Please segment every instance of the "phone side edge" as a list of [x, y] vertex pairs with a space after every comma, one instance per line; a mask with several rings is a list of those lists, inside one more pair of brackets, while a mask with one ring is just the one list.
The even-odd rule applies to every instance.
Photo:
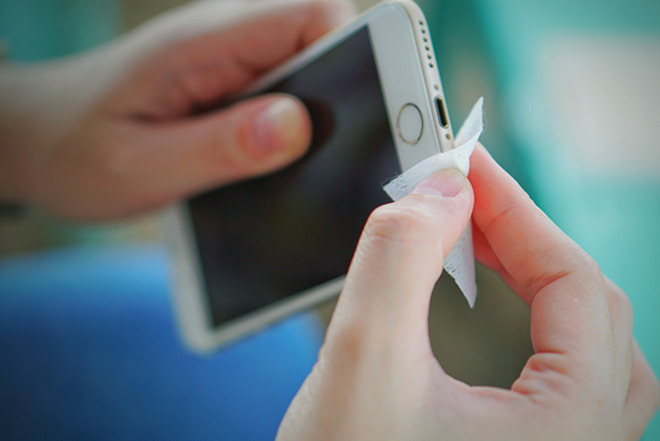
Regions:
[[432, 39], [428, 25], [428, 22], [420, 6], [412, 0], [389, 0], [385, 3], [395, 4], [403, 8], [410, 18], [417, 47], [419, 59], [426, 85], [429, 95], [429, 99], [434, 100], [438, 98], [442, 100], [444, 107], [444, 112], [447, 119], [447, 124], [443, 125], [438, 112], [433, 112], [434, 123], [440, 135], [439, 141], [443, 152], [454, 148], [454, 137], [447, 105]]
[[199, 258], [194, 245], [194, 232], [189, 218], [189, 214], [185, 201], [168, 207], [163, 215], [163, 221], [167, 244], [170, 256], [171, 268], [171, 296], [174, 311], [180, 334], [183, 340], [189, 348], [198, 353], [207, 353], [215, 346], [210, 336], [210, 319], [204, 297], [205, 291]]
[[[431, 92], [427, 84], [427, 78], [417, 42], [415, 24], [406, 10], [398, 0], [381, 3], [379, 11], [368, 23], [383, 93], [400, 163], [401, 170], [405, 171], [419, 162], [433, 155], [452, 148], [451, 136], [447, 137], [448, 130], [439, 127], [435, 116], [434, 97], [443, 93], [438, 79], [436, 89]], [[410, 104], [416, 106], [422, 118], [422, 132], [417, 142], [412, 145], [401, 140], [395, 130], [399, 113], [403, 107]]]

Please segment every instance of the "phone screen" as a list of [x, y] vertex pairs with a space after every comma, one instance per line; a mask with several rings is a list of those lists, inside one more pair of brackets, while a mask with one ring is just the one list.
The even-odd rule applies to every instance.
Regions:
[[364, 26], [330, 50], [266, 90], [289, 93], [300, 98], [310, 111], [313, 128], [313, 138], [310, 150], [301, 160], [274, 174], [219, 188], [193, 198], [188, 202], [213, 322], [218, 325], [345, 274], [366, 219], [374, 208], [390, 201], [382, 189], [384, 182], [400, 171], [367, 26]]

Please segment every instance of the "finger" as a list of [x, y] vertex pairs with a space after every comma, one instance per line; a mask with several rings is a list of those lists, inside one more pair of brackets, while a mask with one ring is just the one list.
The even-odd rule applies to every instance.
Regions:
[[348, 273], [345, 285], [328, 331], [328, 343], [338, 339], [341, 347], [352, 348], [356, 355], [366, 350], [370, 353], [396, 348], [405, 352], [420, 351], [426, 354], [430, 353], [427, 323], [430, 296], [434, 285], [441, 273], [444, 258], [455, 243], [469, 220], [473, 199], [470, 187], [464, 176], [455, 170], [444, 170], [426, 179], [409, 195], [397, 202], [379, 207], [371, 215], [364, 229]]
[[628, 393], [622, 414], [622, 422], [624, 435], [626, 441], [640, 440], [645, 429], [660, 406], [660, 385], [657, 378], [636, 342], [633, 342], [632, 363], [631, 375]]
[[[217, 42], [224, 47], [251, 41], [266, 39], [270, 37], [282, 38], [281, 42], [288, 42], [292, 35], [297, 41], [290, 43], [299, 49], [301, 44], [306, 45], [333, 29], [347, 22], [357, 13], [352, 1], [346, 0], [288, 0], [266, 1], [226, 1], [205, 1], [193, 3], [173, 10], [150, 21], [136, 32], [137, 36], [152, 43], [169, 43], [188, 40], [198, 36], [209, 36], [213, 38], [212, 32], [231, 30], [232, 43]], [[254, 62], [263, 63], [255, 55]], [[284, 29], [285, 24], [290, 29]], [[244, 55], [250, 55], [247, 50]]]
[[[162, 143], [155, 148], [162, 159], [161, 166], [155, 170], [151, 180], [155, 186], [154, 191], [163, 193], [166, 198], [185, 195], [210, 186], [214, 186], [273, 171], [289, 163], [304, 152], [311, 139], [311, 123], [303, 104], [293, 97], [282, 95], [274, 95], [248, 100], [216, 114], [197, 120], [185, 121], [157, 131]], [[139, 154], [150, 155], [146, 150]]]
[[[630, 379], [630, 369], [633, 337], [632, 336], [633, 315], [630, 301], [624, 292], [610, 280], [606, 278], [607, 290], [606, 288], [607, 298], [612, 324], [615, 363], [619, 395], [622, 407], [627, 392]], [[495, 253], [481, 230], [475, 226], [473, 231], [475, 254], [478, 260], [495, 271], [525, 300], [529, 303], [530, 299], [506, 270]]]
[[507, 284], [511, 289], [519, 295], [522, 300], [529, 304], [530, 300], [528, 296], [526, 296], [521, 288], [513, 278], [509, 275], [500, 262], [498, 257], [492, 249], [485, 236], [477, 226], [473, 224], [473, 241], [475, 254], [475, 258], [481, 263], [487, 267], [495, 271]]
[[139, 66], [120, 92], [121, 99], [114, 99], [113, 110], [118, 113], [130, 112], [141, 117], [162, 120], [187, 114], [199, 107], [207, 106], [239, 91], [263, 72], [276, 66], [322, 35], [349, 20], [354, 14], [353, 4], [344, 0], [291, 0], [274, 2], [220, 2], [216, 1], [196, 2], [149, 23], [133, 37], [133, 51], [126, 51], [131, 54], [128, 64]]
[[[597, 265], [541, 212], [512, 178], [494, 162], [483, 147], [479, 146], [472, 157], [470, 178], [475, 192], [474, 221], [483, 234], [503, 268], [532, 304], [532, 341], [536, 352], [565, 355], [569, 357], [566, 366], [550, 366], [554, 369], [592, 376], [593, 380], [601, 383], [611, 381], [612, 373], [603, 368], [603, 361], [611, 360], [612, 342], [610, 315], [605, 295], [606, 289], [605, 281]], [[534, 361], [566, 363], [565, 357], [537, 357]]]
[[290, 0], [269, 3], [265, 2], [259, 2], [255, 3], [254, 17], [242, 25], [232, 27], [239, 32], [235, 36], [235, 45], [232, 49], [236, 57], [255, 70], [263, 70], [271, 68], [330, 31], [350, 21], [355, 15], [356, 11], [352, 2], [343, 0]]
[[[183, 120], [179, 122], [148, 125], [122, 120], [110, 122], [111, 127], [106, 127], [114, 136], [113, 141], [103, 145], [97, 155], [103, 159], [104, 182], [111, 183], [113, 187], [101, 207], [96, 207], [95, 216], [118, 216], [146, 210], [208, 188], [273, 171], [291, 162], [305, 151], [311, 137], [311, 123], [304, 107], [297, 99], [286, 95], [270, 95], [247, 100], [217, 113], [200, 118]], [[92, 134], [104, 140], [102, 131], [94, 130]], [[82, 185], [78, 193], [81, 198], [86, 187]]]

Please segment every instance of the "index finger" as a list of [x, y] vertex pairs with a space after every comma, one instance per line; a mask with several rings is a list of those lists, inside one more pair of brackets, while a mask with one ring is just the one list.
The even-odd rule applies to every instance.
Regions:
[[268, 69], [275, 66], [327, 33], [349, 21], [355, 14], [354, 6], [350, 1], [342, 0], [289, 0], [273, 2], [254, 2], [255, 10], [251, 13], [246, 14], [246, 20], [232, 25], [233, 41], [228, 43], [234, 55], [242, 62], [256, 70]]
[[605, 294], [606, 290], [605, 279], [595, 262], [556, 226], [532, 201], [522, 189], [490, 156], [482, 146], [478, 146], [472, 158], [470, 176], [475, 195], [474, 223], [481, 230], [504, 270], [530, 299], [532, 310], [532, 342], [536, 353], [566, 354], [571, 358], [570, 367], [588, 367], [589, 375], [603, 371], [602, 357], [612, 352], [611, 320]]
[[195, 39], [205, 51], [182, 54], [182, 56], [205, 57], [210, 52], [211, 57], [228, 50], [240, 52], [250, 62], [260, 66], [271, 65], [270, 61], [273, 56], [287, 53], [291, 54], [333, 29], [345, 23], [355, 15], [355, 8], [349, 0], [289, 0], [263, 1], [217, 1], [195, 2], [162, 14], [137, 30], [137, 50], [152, 50], [160, 44], [168, 45]]
[[179, 117], [210, 104], [216, 104], [240, 91], [261, 74], [281, 63], [321, 36], [350, 20], [356, 12], [349, 0], [286, 0], [282, 1], [217, 1], [195, 2], [162, 15], [134, 31], [128, 48], [123, 48], [122, 54], [130, 60], [129, 64], [136, 70], [129, 83], [114, 92], [116, 104], [110, 107], [129, 108], [131, 113], [150, 120], [164, 120]]

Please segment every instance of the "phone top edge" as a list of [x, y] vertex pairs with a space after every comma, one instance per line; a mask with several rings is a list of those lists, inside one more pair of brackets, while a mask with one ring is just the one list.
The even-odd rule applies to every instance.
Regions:
[[254, 94], [271, 86], [291, 70], [303, 68], [307, 64], [313, 62], [317, 56], [357, 31], [363, 26], [369, 26], [371, 32], [370, 22], [376, 22], [379, 16], [389, 9], [394, 9], [399, 11], [407, 17], [416, 46], [416, 50], [419, 66], [423, 76], [428, 102], [433, 104], [438, 97], [444, 103], [447, 122], [444, 125], [434, 107], [429, 110], [437, 137], [436, 141], [440, 151], [446, 151], [454, 148], [454, 138], [450, 118], [446, 109], [446, 101], [432, 43], [425, 16], [419, 5], [411, 0], [385, 0], [364, 11], [347, 24], [328, 33], [309, 45], [289, 60], [258, 78], [237, 97]]
[[355, 32], [368, 23], [373, 10], [380, 8], [391, 2], [384, 2], [375, 5], [361, 13], [350, 22], [343, 26], [332, 30], [307, 46], [288, 60], [259, 77], [239, 95], [248, 95], [256, 93], [267, 88], [276, 82], [286, 73], [294, 69], [301, 68], [314, 60], [317, 56], [343, 39]]
[[200, 260], [194, 236], [194, 232], [189, 217], [189, 211], [186, 204], [183, 202], [169, 207], [163, 215], [163, 222], [168, 233], [167, 238], [168, 247], [172, 264], [172, 269], [170, 277], [172, 285], [171, 296], [175, 319], [178, 325], [179, 335], [189, 348], [196, 352], [201, 353], [206, 351], [208, 347], [208, 337], [204, 327], [210, 326], [211, 318], [203, 302], [201, 293], [205, 292], [201, 270]]
[[446, 106], [446, 100], [445, 98], [432, 40], [426, 18], [420, 6], [412, 0], [388, 0], [384, 3], [391, 3], [403, 8], [410, 19], [413, 28], [415, 41], [417, 45], [420, 62], [424, 76], [426, 86], [429, 96], [429, 100], [433, 101], [439, 97], [443, 102], [445, 107], [445, 116], [447, 120], [446, 124], [443, 124], [438, 113], [434, 111], [432, 114], [437, 131], [442, 138], [438, 140], [443, 152], [455, 148], [453, 132], [450, 118]]
[[400, 132], [393, 134], [399, 156], [401, 168], [404, 171], [430, 156], [453, 148], [453, 138], [449, 125], [441, 126], [436, 110], [435, 101], [436, 97], [444, 98], [437, 68], [426, 63], [424, 58], [428, 55], [420, 47], [421, 35], [406, 7], [416, 11], [415, 19], [425, 23], [424, 15], [414, 3], [399, 1], [389, 1], [381, 4], [381, 11], [390, 10], [387, 14], [373, 13], [374, 19], [369, 22], [369, 31], [373, 41], [373, 48], [384, 96], [388, 109], [388, 115], [392, 129], [400, 131], [398, 124], [402, 109], [410, 104], [414, 105], [420, 112], [423, 124], [420, 137], [411, 144], [402, 139]]

